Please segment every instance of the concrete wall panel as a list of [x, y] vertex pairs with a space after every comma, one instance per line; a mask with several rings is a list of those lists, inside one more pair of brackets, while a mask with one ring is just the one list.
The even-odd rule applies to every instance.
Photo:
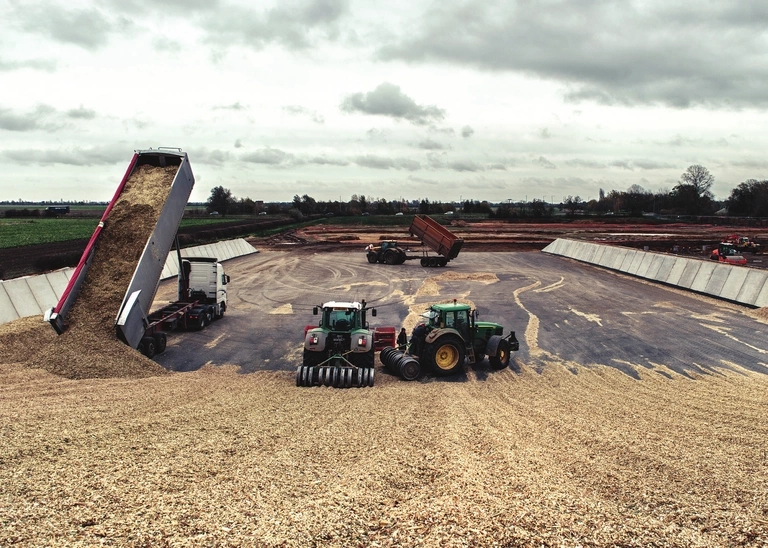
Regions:
[[637, 251], [634, 256], [626, 272], [631, 274], [636, 275], [645, 255], [645, 252]]
[[42, 312], [27, 282], [27, 277], [22, 278], [7, 280], [4, 283], [5, 288], [16, 311], [19, 317], [23, 317], [41, 314]]
[[717, 263], [714, 268], [704, 292], [711, 295], [720, 296], [729, 275], [732, 270], [732, 266], [721, 263]]
[[702, 261], [692, 260], [687, 260], [686, 266], [678, 284], [681, 287], [688, 289], [690, 289], [694, 282], [697, 276], [699, 270], [703, 264], [707, 264]]
[[664, 256], [656, 254], [652, 254], [652, 260], [646, 272], [645, 277], [649, 279], [656, 280], [657, 276], [662, 264]]
[[718, 263], [708, 262], [702, 262], [702, 263], [690, 287], [691, 290], [699, 292], [705, 292], [707, 286]]
[[42, 275], [38, 276], [31, 276], [26, 278], [29, 287], [36, 301], [38, 307], [42, 312], [56, 304], [58, 300], [47, 275]]
[[5, 288], [4, 284], [0, 284], [0, 323], [4, 323], [18, 319], [19, 316]]
[[644, 253], [643, 258], [638, 268], [636, 275], [644, 278], [647, 277], [647, 273], [653, 259], [653, 254], [649, 253]]
[[639, 251], [635, 249], [628, 249], [625, 257], [623, 263], [619, 266], [619, 270], [623, 272], [628, 272], [630, 266], [633, 262]]
[[666, 278], [665, 282], [670, 284], [675, 285], [679, 284], [680, 280], [687, 265], [689, 260], [686, 258], [679, 257], [675, 259], [673, 264]]
[[731, 300], [736, 300], [747, 278], [750, 269], [746, 268], [729, 268], [729, 274], [720, 292], [720, 297]]
[[656, 280], [662, 282], [666, 282], [673, 267], [677, 260], [677, 258], [672, 256], [662, 256], [662, 261], [659, 269], [654, 278]]
[[759, 298], [768, 278], [768, 272], [762, 271], [750, 270], [744, 283], [737, 297], [736, 301], [758, 306], [766, 306], [768, 303], [762, 304], [758, 304], [763, 302]]
[[621, 265], [624, 261], [627, 255], [628, 250], [625, 248], [616, 248], [615, 259], [610, 267], [616, 270], [620, 270]]

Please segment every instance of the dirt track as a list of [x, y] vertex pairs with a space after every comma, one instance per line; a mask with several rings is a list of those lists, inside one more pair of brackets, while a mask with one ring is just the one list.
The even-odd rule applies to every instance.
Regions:
[[[226, 316], [201, 333], [176, 333], [163, 357], [166, 367], [193, 371], [143, 379], [67, 380], [18, 365], [0, 365], [0, 486], [0, 544], [57, 545], [392, 546], [761, 546], [768, 544], [768, 380], [766, 325], [744, 309], [662, 288], [540, 253], [466, 253], [444, 269], [366, 264], [362, 252], [322, 254], [267, 252], [229, 262], [231, 307]], [[406, 383], [382, 372], [379, 361], [374, 389], [295, 388], [293, 372], [300, 359], [302, 325], [312, 322], [311, 309], [316, 299], [365, 297], [379, 306], [381, 324], [402, 325], [417, 304], [456, 297], [473, 301], [485, 318], [517, 330], [522, 345], [510, 369], [498, 373], [477, 365], [455, 378]]]

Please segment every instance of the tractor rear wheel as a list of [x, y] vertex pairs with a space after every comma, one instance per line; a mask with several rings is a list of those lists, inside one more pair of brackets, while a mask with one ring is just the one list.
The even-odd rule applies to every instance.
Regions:
[[510, 354], [510, 350], [509, 343], [506, 339], [502, 339], [499, 343], [495, 356], [489, 356], [489, 363], [492, 369], [498, 370], [506, 368], [509, 364], [511, 355]]
[[385, 252], [384, 257], [384, 262], [389, 265], [392, 265], [397, 264], [398, 258], [397, 252], [394, 252], [396, 251], [390, 249]]
[[434, 342], [427, 345], [425, 349], [425, 354], [428, 362], [436, 374], [441, 376], [452, 375], [460, 372], [464, 366], [465, 358], [465, 349], [464, 344], [459, 337], [452, 335], [444, 335]]

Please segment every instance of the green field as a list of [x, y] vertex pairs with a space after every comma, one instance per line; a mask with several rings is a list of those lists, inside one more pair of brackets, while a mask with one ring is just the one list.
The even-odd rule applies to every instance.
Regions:
[[[0, 248], [5, 248], [90, 238], [99, 222], [99, 217], [62, 217], [60, 218], [14, 218], [8, 219], [0, 218]], [[205, 225], [213, 225], [248, 218], [231, 216], [232, 217], [212, 218], [207, 217], [195, 218], [184, 218], [181, 223], [181, 227], [187, 227]]]

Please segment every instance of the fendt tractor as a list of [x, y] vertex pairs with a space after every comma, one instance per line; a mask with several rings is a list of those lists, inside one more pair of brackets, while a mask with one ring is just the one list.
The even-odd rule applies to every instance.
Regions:
[[370, 309], [371, 316], [376, 317], [376, 309], [367, 307], [365, 302], [341, 302], [331, 301], [313, 309], [313, 315], [320, 315], [319, 326], [306, 326], [304, 332], [303, 364], [297, 368], [296, 381], [297, 386], [329, 386], [340, 388], [374, 386], [374, 352], [388, 345], [395, 345], [395, 327], [370, 328], [367, 319], [367, 313]]
[[[464, 241], [453, 234], [437, 221], [425, 215], [415, 215], [408, 232], [419, 239], [421, 243], [421, 252], [417, 255], [409, 255], [408, 250], [401, 247], [396, 240], [383, 240], [378, 246], [370, 245], [366, 247], [366, 256], [369, 263], [382, 263], [392, 265], [402, 264], [407, 260], [419, 259], [422, 267], [439, 267], [446, 266], [449, 261], [457, 257]], [[429, 255], [430, 250], [438, 255]]]
[[519, 351], [519, 343], [513, 331], [504, 337], [503, 327], [496, 323], [476, 320], [479, 314], [468, 305], [459, 303], [455, 301], [448, 304], [434, 304], [422, 316], [427, 320], [414, 327], [406, 352], [390, 347], [383, 348], [379, 358], [388, 371], [401, 377], [406, 380], [415, 380], [421, 375], [423, 366], [429, 368], [435, 375], [442, 376], [453, 375], [461, 372], [467, 359], [471, 363], [481, 363], [487, 354], [491, 369], [499, 370], [508, 366], [510, 361], [510, 351]]

